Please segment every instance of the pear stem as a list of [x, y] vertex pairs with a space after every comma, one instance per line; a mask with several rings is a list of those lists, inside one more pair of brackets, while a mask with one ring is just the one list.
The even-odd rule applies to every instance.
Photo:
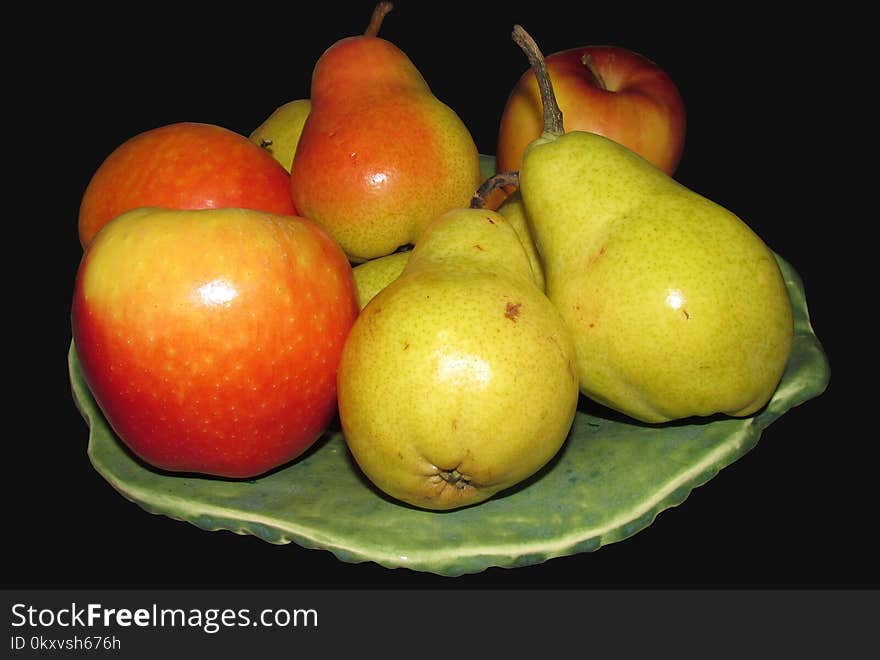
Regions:
[[385, 17], [393, 8], [393, 3], [389, 1], [384, 1], [378, 3], [375, 7], [369, 24], [364, 33], [364, 36], [371, 37], [376, 37], [380, 29]]
[[484, 209], [488, 196], [495, 190], [500, 187], [508, 186], [519, 187], [519, 171], [506, 172], [499, 173], [487, 179], [482, 183], [473, 196], [470, 203], [470, 208], [475, 209]]
[[536, 76], [541, 96], [543, 109], [544, 132], [559, 136], [564, 133], [562, 113], [558, 105], [546, 65], [544, 57], [534, 39], [519, 25], [515, 25], [512, 34], [513, 40], [525, 53]]

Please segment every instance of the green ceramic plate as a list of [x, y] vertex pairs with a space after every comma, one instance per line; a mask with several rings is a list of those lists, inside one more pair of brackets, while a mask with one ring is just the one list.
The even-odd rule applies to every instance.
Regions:
[[715, 419], [701, 423], [645, 426], [578, 411], [568, 440], [554, 461], [533, 478], [485, 503], [465, 509], [440, 513], [413, 509], [384, 497], [366, 481], [349, 456], [342, 433], [331, 429], [306, 455], [284, 468], [256, 480], [238, 481], [175, 475], [152, 470], [127, 452], [108, 425], [85, 384], [73, 343], [68, 354], [73, 397], [90, 428], [88, 453], [94, 468], [121, 494], [149, 512], [189, 522], [205, 530], [228, 530], [280, 544], [292, 542], [304, 547], [328, 550], [344, 562], [374, 562], [389, 568], [403, 567], [450, 576], [479, 572], [489, 567], [512, 567], [535, 564], [551, 558], [596, 550], [600, 546], [625, 539], [648, 526], [662, 510], [681, 504], [690, 493], [754, 447], [765, 427], [794, 407], [824, 392], [830, 377], [829, 363], [811, 326], [801, 280], [789, 263], [779, 260], [794, 306], [796, 326], [792, 355], [781, 383], [766, 409], [747, 419]]

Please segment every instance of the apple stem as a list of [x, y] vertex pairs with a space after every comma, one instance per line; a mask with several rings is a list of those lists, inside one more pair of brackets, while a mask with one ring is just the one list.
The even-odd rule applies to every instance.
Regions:
[[376, 37], [380, 29], [385, 17], [393, 8], [393, 3], [388, 1], [384, 1], [378, 3], [375, 7], [369, 24], [364, 33], [364, 36], [371, 37]]
[[499, 173], [487, 179], [482, 183], [473, 196], [470, 203], [470, 208], [475, 209], [480, 209], [485, 208], [486, 201], [490, 194], [499, 187], [510, 186], [519, 188], [519, 172], [517, 171]]
[[584, 67], [588, 69], [596, 81], [598, 87], [603, 90], [607, 90], [608, 89], [604, 79], [594, 65], [591, 55], [585, 52], [581, 58], [581, 62]]
[[558, 105], [546, 65], [544, 57], [534, 39], [519, 25], [515, 25], [512, 34], [513, 39], [526, 55], [536, 76], [542, 100], [544, 127], [543, 132], [561, 136], [564, 132], [562, 113]]

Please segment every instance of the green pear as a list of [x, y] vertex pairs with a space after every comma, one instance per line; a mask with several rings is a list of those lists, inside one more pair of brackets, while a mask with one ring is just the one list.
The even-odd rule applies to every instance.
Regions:
[[265, 149], [290, 173], [293, 160], [303, 127], [311, 108], [311, 99], [297, 99], [286, 103], [280, 106], [267, 117], [250, 135], [249, 139]]
[[426, 510], [448, 510], [478, 503], [527, 479], [550, 461], [564, 443], [573, 421], [579, 394], [574, 368], [574, 346], [558, 312], [534, 283], [527, 254], [509, 223], [496, 211], [464, 208], [444, 213], [429, 224], [399, 277], [379, 292], [361, 312], [346, 341], [338, 373], [339, 418], [351, 455], [371, 482], [392, 498]]
[[523, 30], [518, 37], [514, 36], [527, 53], [542, 83], [546, 122], [544, 134], [527, 147], [519, 175], [520, 190], [545, 270], [547, 294], [559, 310], [575, 340], [580, 388], [587, 397], [641, 421], [653, 423], [718, 413], [746, 417], [762, 408], [774, 393], [790, 356], [793, 328], [791, 303], [775, 256], [749, 226], [732, 212], [689, 189], [623, 146], [596, 134], [574, 131], [563, 134], [561, 120], [538, 48]]
[[357, 265], [353, 268], [353, 272], [360, 309], [364, 308], [376, 294], [397, 278], [403, 271], [409, 259], [409, 251], [400, 251], [364, 262]]

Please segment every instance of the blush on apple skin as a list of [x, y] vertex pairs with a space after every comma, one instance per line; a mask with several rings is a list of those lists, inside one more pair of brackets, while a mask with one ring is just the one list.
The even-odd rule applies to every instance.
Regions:
[[[614, 46], [586, 46], [553, 53], [545, 58], [566, 131], [581, 130], [600, 134], [631, 149], [671, 176], [676, 171], [683, 152], [686, 130], [685, 106], [679, 90], [668, 74], [653, 61], [631, 50]], [[497, 159], [499, 172], [519, 170], [523, 152], [529, 143], [540, 136], [543, 129], [542, 103], [534, 73], [529, 69], [519, 78], [506, 103], [499, 128]]]
[[296, 210], [290, 192], [289, 174], [271, 155], [244, 136], [220, 126], [194, 122], [180, 122], [149, 130], [131, 138], [119, 146], [106, 158], [93, 175], [84, 193], [79, 210], [78, 228], [81, 245], [86, 248], [100, 229], [108, 222], [125, 211], [141, 207], [163, 207], [175, 209], [245, 208], [278, 214], [296, 215]]
[[323, 230], [304, 218], [270, 215], [239, 209], [179, 211], [140, 209], [122, 215], [101, 232], [84, 255], [75, 283], [71, 318], [76, 348], [88, 386], [119, 439], [146, 463], [164, 470], [234, 478], [252, 478], [297, 458], [321, 436], [336, 414], [336, 371], [343, 344], [358, 312], [352, 270], [340, 248]]

